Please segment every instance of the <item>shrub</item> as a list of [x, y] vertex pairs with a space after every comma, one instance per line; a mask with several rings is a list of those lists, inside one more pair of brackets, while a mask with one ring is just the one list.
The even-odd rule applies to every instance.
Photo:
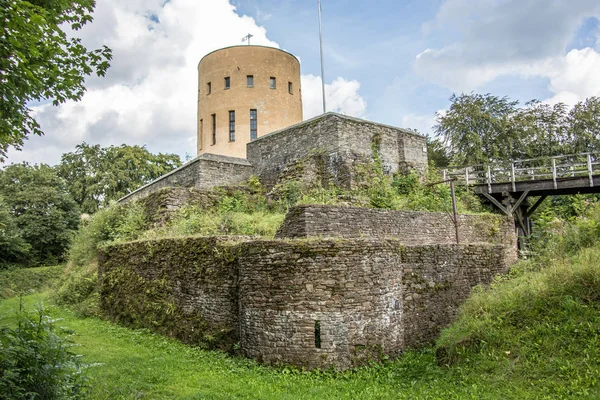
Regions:
[[145, 214], [141, 205], [137, 203], [123, 205], [114, 205], [101, 210], [94, 214], [86, 224], [81, 226], [73, 242], [69, 252], [69, 261], [75, 266], [84, 266], [90, 263], [96, 258], [98, 245], [103, 242], [107, 241], [128, 240], [133, 240], [138, 238], [146, 228], [147, 223]]
[[63, 332], [57, 329], [53, 320], [40, 308], [34, 313], [27, 313], [21, 306], [17, 314], [17, 325], [14, 329], [6, 327], [0, 329], [0, 392], [5, 399], [69, 399], [82, 398], [86, 388], [86, 379], [82, 373], [83, 366], [79, 357], [70, 351], [72, 345]]
[[26, 294], [29, 292], [38, 291], [44, 288], [54, 286], [61, 276], [64, 270], [64, 266], [60, 265], [59, 266], [31, 268], [24, 268], [4, 271], [0, 271], [0, 299], [11, 297], [22, 294]]

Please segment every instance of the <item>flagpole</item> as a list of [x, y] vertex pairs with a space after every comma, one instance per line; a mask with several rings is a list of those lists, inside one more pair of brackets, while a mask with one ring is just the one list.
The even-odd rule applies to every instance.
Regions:
[[326, 103], [324, 75], [324, 66], [323, 49], [322, 26], [322, 19], [321, 15], [322, 13], [321, 6], [321, 2], [322, 1], [318, 0], [318, 4], [319, 26], [320, 49], [321, 65], [321, 74], [322, 86], [323, 108], [323, 113], [327, 112], [326, 111]]

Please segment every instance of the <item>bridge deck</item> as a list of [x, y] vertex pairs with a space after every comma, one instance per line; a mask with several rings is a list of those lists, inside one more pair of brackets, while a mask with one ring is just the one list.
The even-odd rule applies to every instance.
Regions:
[[[451, 179], [459, 185], [471, 186], [476, 194], [480, 195], [507, 215], [513, 217], [520, 236], [530, 236], [533, 228], [530, 217], [544, 200], [547, 196], [600, 193], [600, 153], [584, 153], [572, 155], [564, 155], [513, 161], [504, 163], [500, 162], [442, 171], [444, 181]], [[534, 196], [539, 198], [532, 206], [529, 202], [528, 198]]]
[[567, 195], [578, 194], [600, 193], [600, 174], [592, 176], [591, 181], [589, 177], [565, 177], [556, 179], [556, 187], [554, 179], [545, 179], [526, 181], [516, 181], [513, 186], [513, 182], [494, 182], [490, 184], [486, 184], [478, 183], [473, 185], [474, 192], [479, 195], [484, 193], [501, 195], [503, 193], [510, 193], [519, 196], [525, 191], [529, 191], [529, 196]]

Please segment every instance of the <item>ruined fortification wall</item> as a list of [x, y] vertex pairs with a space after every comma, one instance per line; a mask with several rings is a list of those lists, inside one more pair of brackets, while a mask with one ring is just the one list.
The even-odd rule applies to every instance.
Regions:
[[509, 261], [499, 245], [439, 245], [405, 246], [400, 241], [391, 239], [357, 239], [273, 241], [251, 240], [237, 243], [221, 238], [181, 238], [113, 245], [100, 250], [100, 307], [109, 318], [127, 325], [144, 327], [176, 337], [188, 343], [208, 343], [214, 346], [226, 347], [238, 342], [246, 355], [268, 364], [290, 364], [312, 368], [336, 367], [342, 369], [363, 365], [368, 361], [396, 355], [407, 346], [417, 346], [433, 340], [452, 319], [474, 285], [489, 283], [494, 275], [508, 271]]
[[469, 297], [472, 287], [479, 284], [489, 284], [495, 276], [508, 272], [512, 260], [506, 254], [502, 245], [470, 245], [408, 246], [403, 250], [402, 263], [403, 274], [402, 287], [404, 337], [405, 347], [416, 347], [435, 341], [442, 328], [447, 326], [455, 319], [460, 305]]
[[[422, 212], [387, 210], [352, 207], [337, 207], [321, 205], [300, 205], [289, 210], [282, 225], [277, 232], [276, 238], [331, 237], [357, 238], [366, 237], [386, 237], [396, 239], [407, 245], [444, 244], [456, 244], [455, 226], [448, 214], [439, 212]], [[503, 216], [488, 214], [484, 215], [459, 215], [459, 238], [461, 243], [488, 243], [506, 245], [507, 256], [515, 261], [517, 257], [517, 239], [513, 221]]]
[[193, 344], [216, 341], [225, 346], [235, 342], [238, 336], [237, 259], [235, 241], [240, 239], [233, 237], [192, 237], [127, 243], [114, 245], [101, 249], [99, 253], [100, 306], [107, 317], [128, 326], [148, 328]]
[[326, 180], [336, 185], [347, 187], [352, 186], [356, 166], [373, 160], [374, 144], [378, 150], [386, 173], [393, 173], [410, 167], [422, 172], [427, 164], [426, 141], [424, 137], [402, 129], [331, 113], [327, 113], [316, 118], [264, 136], [247, 144], [247, 158], [255, 168], [256, 173], [268, 187], [275, 185], [282, 174], [297, 162], [308, 159], [312, 155], [317, 154], [321, 156], [322, 170]]
[[201, 189], [209, 189], [219, 186], [231, 185], [243, 183], [247, 181], [253, 172], [252, 166], [247, 160], [236, 158], [210, 154], [203, 154], [179, 168], [136, 190], [119, 200], [120, 203], [138, 200], [167, 187], [177, 187]]
[[403, 348], [401, 247], [396, 243], [381, 241], [333, 241], [291, 242], [272, 241], [268, 242], [243, 244], [240, 261], [240, 312], [241, 346], [246, 355], [268, 364], [290, 364], [312, 368], [338, 367], [343, 369], [363, 364], [368, 360], [379, 360], [383, 354], [396, 354]]
[[[352, 187], [357, 179], [357, 168], [374, 160], [374, 150], [378, 151], [385, 173], [393, 173], [411, 168], [423, 172], [427, 165], [426, 138], [406, 130], [332, 113], [328, 113], [315, 118], [263, 136], [247, 144], [247, 159], [205, 153], [181, 167], [140, 188], [119, 200], [122, 203], [140, 199], [167, 187], [179, 187], [201, 189], [245, 183], [251, 175], [257, 175], [269, 189], [287, 178], [304, 181], [320, 180], [324, 184], [332, 184], [343, 187]], [[301, 163], [308, 164], [303, 168], [298, 168]]]

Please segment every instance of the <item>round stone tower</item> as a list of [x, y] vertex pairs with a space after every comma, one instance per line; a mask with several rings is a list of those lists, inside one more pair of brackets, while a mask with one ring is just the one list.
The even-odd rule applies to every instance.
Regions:
[[276, 48], [260, 46], [242, 45], [217, 50], [203, 57], [198, 66], [198, 154], [209, 153], [242, 158], [246, 158], [246, 144], [259, 137], [302, 121], [302, 110], [300, 68], [299, 60], [291, 54]]

